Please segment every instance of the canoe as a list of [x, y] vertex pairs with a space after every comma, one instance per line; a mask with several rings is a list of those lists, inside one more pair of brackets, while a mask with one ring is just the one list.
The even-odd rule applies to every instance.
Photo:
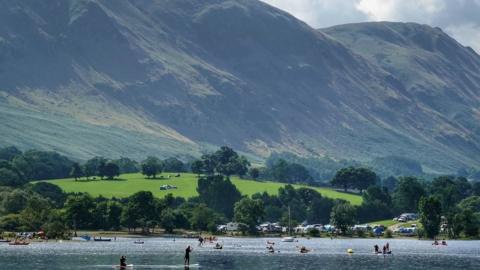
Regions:
[[29, 245], [29, 242], [10, 242], [9, 245]]
[[113, 239], [105, 238], [94, 238], [94, 241], [99, 242], [109, 242]]

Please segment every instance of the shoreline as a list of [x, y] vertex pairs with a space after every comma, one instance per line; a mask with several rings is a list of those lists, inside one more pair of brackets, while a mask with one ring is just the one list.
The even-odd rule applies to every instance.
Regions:
[[[157, 232], [148, 234], [134, 233], [126, 231], [77, 231], [77, 238], [87, 234], [91, 239], [101, 237], [104, 239], [111, 239], [112, 241], [116, 238], [131, 239], [165, 238], [166, 239], [170, 238], [183, 239], [196, 239], [201, 235], [202, 237], [229, 238], [235, 239], [250, 238], [259, 238], [280, 239], [289, 235], [285, 234], [250, 235], [232, 234], [214, 234], [206, 232], [199, 233], [197, 232], [182, 232], [171, 234], [166, 234], [161, 232]], [[325, 234], [313, 237], [306, 235], [291, 235], [296, 239], [310, 240], [315, 239], [350, 240], [382, 239], [387, 240], [408, 240], [433, 241], [433, 239], [425, 239], [414, 236], [394, 236], [390, 238], [382, 237], [371, 237], [367, 236], [363, 237], [355, 236], [345, 236], [339, 235], [335, 237]], [[27, 240], [30, 242], [56, 242], [61, 241], [76, 242], [80, 242], [83, 240], [73, 240], [74, 236], [72, 235], [70, 239], [48, 239], [48, 240], [37, 238]], [[479, 241], [480, 239], [464, 238], [451, 239], [447, 237], [438, 236], [437, 239], [444, 239], [448, 241]], [[4, 232], [3, 240], [14, 240], [13, 232]]]

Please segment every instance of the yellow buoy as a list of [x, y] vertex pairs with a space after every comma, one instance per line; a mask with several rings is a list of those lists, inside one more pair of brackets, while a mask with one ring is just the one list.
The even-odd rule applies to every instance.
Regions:
[[353, 249], [349, 249], [348, 248], [347, 253], [351, 254], [354, 253]]

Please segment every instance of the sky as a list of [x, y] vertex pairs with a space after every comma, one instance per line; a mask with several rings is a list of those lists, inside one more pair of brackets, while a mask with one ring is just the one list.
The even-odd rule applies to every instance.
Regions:
[[298, 18], [304, 21], [314, 28], [321, 28], [340, 24], [370, 21], [390, 21], [415, 22], [441, 28], [447, 33], [453, 37], [462, 44], [473, 48], [480, 54], [480, 0], [263, 0], [264, 2], [286, 11]]

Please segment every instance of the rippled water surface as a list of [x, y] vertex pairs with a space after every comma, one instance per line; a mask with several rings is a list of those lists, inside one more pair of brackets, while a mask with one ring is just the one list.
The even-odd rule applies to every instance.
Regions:
[[[221, 238], [220, 242], [224, 243], [224, 250], [213, 250], [213, 243], [199, 248], [195, 239], [184, 239], [148, 238], [143, 245], [134, 244], [132, 239], [118, 239], [114, 242], [93, 242], [33, 243], [28, 246], [10, 246], [0, 243], [0, 269], [114, 269], [121, 255], [127, 255], [128, 264], [133, 264], [133, 269], [166, 269], [183, 268], [183, 252], [187, 245], [192, 245], [194, 249], [191, 256], [191, 269], [347, 269], [480, 269], [480, 241], [449, 241], [448, 246], [432, 246], [430, 241], [404, 240], [389, 240], [393, 255], [387, 256], [372, 254], [373, 244], [381, 246], [385, 243], [386, 239], [301, 239], [295, 243], [282, 243], [278, 239], [256, 238]], [[274, 241], [277, 253], [271, 254], [266, 252], [266, 241]], [[307, 254], [300, 254], [295, 247], [300, 245], [304, 245], [313, 251]], [[345, 252], [351, 247], [355, 254], [349, 255]]]

